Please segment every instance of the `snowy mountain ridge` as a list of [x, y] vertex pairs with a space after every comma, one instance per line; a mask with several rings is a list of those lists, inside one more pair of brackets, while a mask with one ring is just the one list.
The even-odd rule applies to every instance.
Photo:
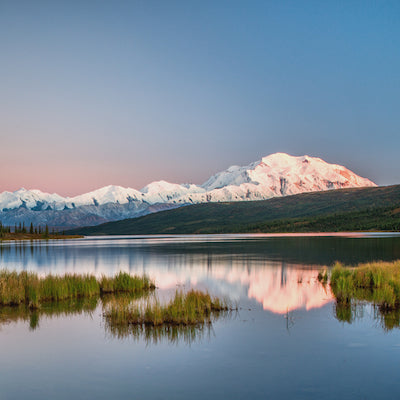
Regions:
[[357, 175], [341, 165], [329, 164], [319, 158], [306, 156], [296, 157], [283, 153], [274, 153], [246, 166], [233, 166], [212, 176], [202, 185], [170, 183], [162, 180], [150, 183], [140, 190], [109, 185], [87, 193], [72, 197], [63, 197], [57, 194], [44, 193], [39, 190], [20, 189], [14, 192], [4, 192], [0, 194], [0, 219], [6, 224], [22, 222], [46, 223], [57, 226], [79, 226], [79, 224], [92, 224], [138, 216], [163, 209], [189, 204], [209, 202], [241, 201], [258, 200], [307, 192], [356, 187], [376, 186], [373, 182]]

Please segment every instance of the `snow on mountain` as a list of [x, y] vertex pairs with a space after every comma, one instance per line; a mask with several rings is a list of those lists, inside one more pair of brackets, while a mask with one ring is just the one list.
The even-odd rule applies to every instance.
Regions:
[[109, 203], [118, 203], [122, 204], [127, 203], [130, 201], [140, 201], [142, 196], [140, 192], [134, 189], [130, 188], [126, 188], [119, 186], [110, 185], [91, 192], [73, 197], [64, 199], [65, 203], [70, 207], [95, 204], [93, 205], [101, 205]]
[[[243, 184], [260, 185], [259, 191], [263, 192], [265, 198], [307, 192], [350, 187], [377, 186], [372, 182], [365, 178], [361, 178], [343, 166], [327, 163], [319, 158], [306, 156], [294, 157], [284, 153], [275, 153], [245, 167], [232, 166], [228, 170], [218, 173], [212, 177], [201, 186], [210, 192], [215, 189], [224, 188], [232, 185], [241, 187]], [[250, 189], [249, 185], [245, 188]]]
[[249, 171], [255, 168], [259, 163], [258, 161], [247, 166], [242, 167], [238, 166], [231, 166], [226, 170], [222, 172], [218, 173], [207, 180], [202, 186], [206, 190], [208, 191], [225, 187], [231, 185], [238, 186], [244, 183], [253, 183], [257, 184], [257, 182], [253, 182], [249, 175]]
[[196, 193], [203, 193], [206, 191], [200, 187], [196, 185], [190, 184], [175, 184], [167, 182], [162, 180], [151, 183], [140, 190], [142, 194], [142, 200], [143, 200], [151, 204], [171, 202], [181, 199]]
[[56, 194], [52, 194], [44, 193], [39, 190], [27, 190], [22, 188], [14, 192], [8, 192], [6, 191], [0, 194], [0, 211], [6, 209], [12, 209], [20, 207], [25, 207], [31, 209], [35, 208], [39, 204], [53, 205], [64, 202], [64, 198]]
[[43, 193], [39, 190], [31, 190], [21, 189], [14, 192], [4, 192], [0, 194], [0, 219], [6, 224], [25, 222], [45, 223], [58, 226], [75, 226], [92, 224], [133, 217], [160, 210], [187, 204], [210, 202], [241, 201], [258, 200], [307, 192], [354, 187], [376, 186], [373, 182], [357, 175], [343, 166], [328, 163], [319, 158], [306, 156], [295, 157], [284, 153], [274, 153], [246, 166], [233, 166], [211, 177], [203, 185], [185, 184], [176, 184], [163, 181], [152, 182], [140, 190], [118, 186], [107, 186], [94, 191], [73, 197], [63, 197], [56, 194]]

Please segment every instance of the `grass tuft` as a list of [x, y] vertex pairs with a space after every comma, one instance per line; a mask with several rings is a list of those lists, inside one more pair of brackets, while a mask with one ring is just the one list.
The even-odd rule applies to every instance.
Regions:
[[180, 291], [176, 291], [174, 298], [166, 304], [161, 304], [157, 298], [149, 299], [144, 303], [137, 303], [127, 304], [119, 299], [110, 303], [104, 314], [107, 323], [111, 326], [141, 325], [146, 326], [177, 325], [188, 326], [193, 325], [200, 325], [211, 321], [211, 317], [219, 312], [228, 311], [233, 309], [227, 300], [222, 300], [218, 298], [212, 298], [208, 293], [192, 290], [186, 293]]
[[119, 272], [115, 277], [109, 278], [111, 277], [102, 276], [100, 283], [100, 289], [102, 293], [129, 292], [140, 292], [146, 290], [151, 290], [155, 289], [155, 284], [145, 275], [141, 277], [136, 275], [132, 276], [130, 274], [123, 272]]
[[[384, 262], [380, 261], [360, 264], [355, 267], [346, 267], [340, 263], [336, 263], [330, 273], [330, 285], [333, 293], [336, 299], [336, 318], [341, 321], [351, 323], [359, 315], [363, 315], [363, 308], [367, 303], [371, 303], [376, 314], [375, 317], [380, 319], [384, 328], [389, 330], [400, 326], [400, 260], [390, 262]], [[318, 275], [318, 280], [323, 283], [326, 280], [322, 276], [326, 273], [321, 271]]]
[[95, 276], [87, 274], [67, 274], [60, 276], [51, 274], [41, 278], [37, 274], [29, 272], [11, 272], [3, 269], [0, 273], [0, 306], [15, 306], [24, 304], [33, 309], [40, 307], [42, 303], [97, 296], [104, 293], [118, 293], [122, 292], [143, 294], [154, 289], [156, 285], [146, 276], [140, 277], [121, 272], [114, 277], [108, 278], [103, 276], [99, 281]]
[[331, 274], [330, 284], [333, 292], [338, 302], [343, 303], [350, 303], [352, 299], [371, 301], [383, 310], [392, 310], [400, 307], [400, 260], [392, 262], [377, 262], [361, 264], [354, 268], [347, 268], [338, 263], [334, 267]]

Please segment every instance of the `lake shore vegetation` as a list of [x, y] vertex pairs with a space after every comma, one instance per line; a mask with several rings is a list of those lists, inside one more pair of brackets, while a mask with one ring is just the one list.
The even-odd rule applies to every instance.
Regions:
[[[391, 310], [400, 308], [400, 260], [390, 262], [374, 262], [362, 264], [355, 267], [346, 267], [337, 262], [330, 274], [330, 285], [337, 302], [343, 304], [350, 303], [352, 299], [369, 301], [377, 305], [383, 310]], [[327, 272], [323, 272], [318, 275], [318, 279], [323, 282], [327, 283]]]
[[4, 270], [0, 272], [0, 306], [17, 306], [21, 304], [25, 304], [30, 308], [39, 308], [44, 302], [55, 302], [70, 299], [84, 298], [106, 294], [115, 293], [134, 293], [143, 294], [155, 289], [155, 283], [146, 276], [132, 276], [127, 273], [121, 272], [113, 277], [103, 277], [99, 279], [92, 275], [88, 274], [66, 274], [61, 276], [50, 274], [42, 277], [35, 273], [23, 271], [19, 272]]
[[31, 315], [27, 311], [35, 312], [62, 305], [62, 311], [68, 313], [68, 306], [71, 305], [71, 310], [75, 310], [77, 302], [81, 303], [92, 299], [96, 302], [101, 299], [103, 307], [103, 316], [108, 326], [113, 331], [124, 332], [125, 328], [133, 325], [158, 327], [165, 326], [201, 326], [205, 324], [211, 324], [213, 318], [223, 313], [235, 309], [227, 299], [212, 297], [209, 293], [196, 290], [191, 290], [187, 292], [176, 291], [175, 296], [168, 302], [161, 303], [156, 295], [152, 295], [156, 288], [155, 283], [145, 275], [139, 276], [121, 272], [112, 277], [103, 276], [99, 278], [89, 274], [72, 274], [40, 276], [36, 273], [23, 271], [21, 272], [2, 270], [0, 274], [0, 318], [3, 311], [12, 308], [20, 311], [17, 315]]
[[131, 325], [144, 326], [157, 326], [168, 325], [175, 326], [179, 325], [186, 326], [192, 326], [201, 325], [205, 323], [211, 323], [212, 317], [222, 312], [230, 311], [234, 309], [228, 300], [222, 300], [216, 297], [211, 297], [210, 294], [196, 290], [191, 290], [187, 292], [176, 291], [175, 295], [169, 302], [162, 304], [157, 298], [149, 299], [144, 303], [137, 302], [128, 304], [119, 298], [110, 303], [104, 314], [107, 323], [112, 326], [127, 326]]

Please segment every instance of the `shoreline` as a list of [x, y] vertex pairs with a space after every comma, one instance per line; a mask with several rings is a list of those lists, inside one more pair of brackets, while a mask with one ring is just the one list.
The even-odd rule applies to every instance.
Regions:
[[241, 232], [211, 233], [158, 233], [136, 234], [109, 233], [105, 234], [86, 234], [81, 236], [86, 238], [95, 237], [180, 237], [185, 236], [191, 237], [214, 236], [234, 236], [253, 237], [257, 236], [262, 237], [279, 237], [302, 236], [352, 236], [374, 234], [396, 234], [400, 235], [400, 231], [385, 231], [379, 230], [373, 231], [369, 230], [367, 231], [326, 231], [304, 232]]
[[75, 239], [84, 238], [84, 236], [82, 235], [73, 235], [67, 234], [69, 235], [55, 234], [50, 234], [44, 238], [43, 234], [36, 234], [22, 233], [24, 234], [5, 233], [3, 237], [0, 237], [0, 242], [5, 241], [15, 241], [38, 240], [51, 240], [56, 239], [54, 240], [69, 239]]
[[375, 231], [357, 231], [307, 232], [284, 232], [276, 233], [268, 232], [218, 233], [192, 233], [188, 234], [182, 233], [168, 233], [132, 234], [100, 234], [94, 235], [64, 234], [51, 234], [47, 237], [44, 237], [43, 234], [21, 234], [7, 233], [2, 237], [0, 237], [0, 242], [7, 241], [22, 241], [45, 240], [79, 239], [94, 237], [176, 237], [187, 236], [191, 237], [214, 236], [227, 236], [250, 237], [336, 237], [359, 237], [377, 234], [378, 235], [388, 235], [392, 234], [396, 235], [400, 235], [400, 231], [387, 231], [377, 230]]

